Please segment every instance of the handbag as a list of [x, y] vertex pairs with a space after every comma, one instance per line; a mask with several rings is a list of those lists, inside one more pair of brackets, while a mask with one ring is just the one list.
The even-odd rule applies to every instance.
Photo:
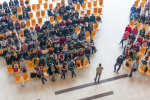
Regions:
[[36, 73], [31, 73], [31, 78], [35, 78], [36, 77]]

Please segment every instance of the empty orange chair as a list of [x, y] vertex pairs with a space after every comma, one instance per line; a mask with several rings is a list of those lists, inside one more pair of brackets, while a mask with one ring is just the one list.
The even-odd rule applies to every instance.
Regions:
[[95, 23], [94, 26], [94, 30], [98, 31], [99, 30], [98, 25], [98, 23]]
[[70, 7], [75, 9], [75, 5], [73, 5]]
[[36, 4], [36, 6], [37, 10], [41, 10], [40, 4]]
[[77, 60], [76, 63], [77, 69], [82, 69], [81, 60]]
[[32, 27], [34, 27], [36, 26], [36, 22], [34, 18], [32, 21], [31, 19]]
[[44, 9], [47, 10], [48, 10], [48, 4], [46, 3], [44, 3]]
[[42, 18], [38, 18], [38, 23], [41, 27], [43, 25], [42, 20]]
[[27, 61], [27, 68], [28, 70], [32, 70], [33, 69], [32, 65], [32, 61]]
[[145, 5], [144, 1], [143, 3], [142, 1], [140, 5], [141, 7], [141, 9], [143, 9]]
[[145, 30], [146, 32], [147, 26], [146, 24], [143, 24], [142, 28], [146, 29]]
[[44, 1], [47, 3], [50, 1], [46, 0]]
[[139, 71], [140, 73], [144, 73], [146, 66], [146, 65], [141, 64]]
[[53, 9], [53, 4], [49, 4], [49, 9]]
[[23, 77], [24, 81], [25, 82], [29, 81], [28, 73], [23, 73]]
[[31, 26], [30, 21], [31, 20], [27, 21], [26, 22], [26, 27], [29, 28], [30, 28], [30, 24]]
[[57, 17], [57, 21], [60, 22], [61, 22], [61, 16], [59, 14]]
[[104, 7], [103, 2], [103, 0], [99, 0], [99, 3], [100, 7]]
[[76, 10], [79, 11], [81, 11], [80, 6], [80, 4], [77, 4], [76, 6]]
[[136, 6], [134, 7], [138, 7], [138, 3], [140, 2], [136, 1], [135, 1], [134, 5]]
[[29, 13], [29, 17], [31, 21], [33, 18], [33, 13], [31, 13], [33, 12]]
[[40, 11], [37, 11], [36, 13], [36, 17], [38, 18], [42, 17], [40, 15]]
[[31, 78], [31, 73], [35, 73], [36, 72], [32, 71], [30, 73], [30, 78], [31, 80], [35, 80], [37, 78]]
[[93, 6], [96, 7], [97, 7], [97, 1], [93, 1]]
[[145, 3], [146, 1], [147, 0], [143, 0], [141, 1]]
[[87, 40], [89, 40], [90, 39], [89, 32], [88, 30], [85, 34], [86, 41]]
[[41, 15], [43, 18], [46, 17], [45, 14], [45, 10], [43, 10], [42, 12], [41, 10]]
[[84, 3], [87, 3], [87, 0], [84, 0]]
[[91, 15], [91, 10], [87, 10], [87, 16], [90, 17]]
[[12, 15], [12, 19], [14, 23], [17, 19], [16, 15]]
[[34, 4], [32, 4], [32, 10], [34, 11], [38, 10], [36, 8], [36, 5]]
[[96, 31], [92, 30], [91, 34], [92, 38], [97, 38], [96, 33]]
[[136, 59], [138, 56], [139, 60], [137, 61], [141, 61], [141, 59], [142, 55], [138, 53], [137, 52]]
[[59, 3], [57, 3], [57, 8], [60, 8], [61, 6], [61, 4]]
[[93, 13], [94, 15], [98, 15], [98, 12], [97, 14], [98, 10], [97, 8], [94, 8]]
[[50, 22], [53, 24], [55, 24], [54, 16], [51, 16], [50, 18]]
[[86, 10], [86, 3], [83, 3], [82, 5], [82, 9], [85, 10]]
[[141, 25], [141, 23], [137, 22], [136, 27], [137, 25], [138, 31], [140, 29]]
[[130, 27], [134, 28], [132, 27], [134, 27], [134, 22], [136, 21], [132, 20], [130, 22]]
[[85, 68], [89, 68], [88, 59], [84, 59], [83, 62], [83, 67]]
[[23, 30], [19, 30], [18, 33], [18, 34], [20, 38], [22, 34], [23, 36]]
[[38, 0], [39, 4], [42, 4], [43, 3], [42, 0]]
[[7, 69], [9, 74], [13, 74], [14, 72], [12, 66], [13, 65], [9, 65], [8, 67], [7, 65]]
[[142, 47], [141, 48], [139, 54], [144, 55], [146, 48]]
[[16, 74], [18, 75], [15, 75], [16, 83], [19, 84], [17, 83], [22, 83], [21, 75], [20, 74]]
[[130, 64], [127, 66], [126, 64], [124, 67], [125, 69], [129, 69], [131, 64], [131, 61], [127, 60], [126, 59], [126, 63]]
[[75, 33], [76, 31], [78, 35], [80, 33], [80, 29], [79, 26], [77, 27], [75, 27]]
[[92, 9], [92, 2], [88, 2], [88, 8], [91, 9]]
[[17, 15], [22, 14], [22, 12], [21, 7], [17, 7], [17, 14], [19, 14]]
[[102, 8], [98, 8], [98, 13], [99, 15], [103, 15], [102, 12]]

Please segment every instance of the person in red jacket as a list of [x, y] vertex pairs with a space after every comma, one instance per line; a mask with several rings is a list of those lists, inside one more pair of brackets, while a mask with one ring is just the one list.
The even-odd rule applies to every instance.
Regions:
[[132, 29], [129, 24], [125, 29], [125, 33], [127, 30], [130, 34], [132, 31]]
[[126, 31], [123, 36], [122, 39], [119, 44], [121, 44], [121, 42], [123, 47], [123, 42], [123, 41], [127, 39], [129, 37], [129, 33], [130, 32]]
[[66, 38], [63, 36], [59, 38], [59, 42], [61, 46], [65, 41], [66, 43]]
[[137, 26], [135, 26], [132, 31], [132, 32], [135, 36], [138, 32], [138, 30]]

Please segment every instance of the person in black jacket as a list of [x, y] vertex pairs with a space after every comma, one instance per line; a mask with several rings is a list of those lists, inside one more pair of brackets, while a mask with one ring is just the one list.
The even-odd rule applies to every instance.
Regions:
[[114, 66], [114, 71], [115, 73], [116, 69], [117, 64], [119, 66], [117, 70], [117, 74], [121, 66], [122, 62], [123, 64], [123, 59], [121, 54], [117, 59], [117, 60]]
[[82, 44], [81, 41], [78, 40], [75, 45], [76, 50], [77, 49], [82, 48]]
[[65, 61], [67, 61], [69, 63], [71, 60], [71, 55], [68, 51], [67, 54], [65, 56]]
[[66, 26], [62, 31], [62, 35], [66, 36], [65, 37], [69, 34], [69, 30], [67, 28], [66, 30]]
[[16, 7], [19, 7], [19, 1], [18, 0], [14, 0], [14, 3]]
[[29, 33], [29, 31], [26, 27], [24, 30], [24, 34], [25, 38]]
[[5, 10], [5, 14], [7, 15], [7, 14], [11, 15], [11, 12], [8, 6]]
[[46, 45], [46, 43], [44, 39], [42, 38], [40, 42], [40, 46], [41, 48]]
[[23, 12], [23, 19], [27, 21], [29, 18], [28, 12], [25, 10]]
[[88, 14], [85, 14], [84, 21], [85, 22], [83, 23], [90, 22], [90, 20], [88, 16], [86, 15]]
[[3, 9], [9, 8], [8, 7], [8, 5], [6, 1], [4, 1], [3, 5]]
[[86, 32], [88, 28], [87, 27], [84, 23], [84, 27], [83, 25], [81, 29], [82, 32]]
[[91, 51], [89, 47], [87, 47], [86, 51], [85, 49], [85, 54], [90, 64], [90, 58], [89, 58], [91, 54]]
[[11, 65], [12, 64], [12, 60], [9, 54], [7, 52], [6, 57], [6, 61], [7, 65]]
[[8, 25], [8, 29], [12, 31], [13, 33], [14, 26], [12, 20], [9, 20]]
[[72, 22], [72, 24], [75, 28], [76, 27], [78, 26], [78, 22], [75, 17]]
[[90, 20], [91, 22], [96, 23], [96, 19], [94, 14], [93, 13], [91, 17], [90, 15]]
[[14, 7], [14, 4], [12, 0], [10, 0], [9, 5], [10, 8]]

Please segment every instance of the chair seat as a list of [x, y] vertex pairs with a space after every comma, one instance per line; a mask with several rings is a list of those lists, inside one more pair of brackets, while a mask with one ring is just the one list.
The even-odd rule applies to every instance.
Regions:
[[97, 23], [102, 23], [102, 21], [97, 21]]
[[25, 82], [29, 81], [29, 78], [25, 78], [27, 79], [24, 79], [24, 83]]
[[12, 70], [8, 70], [10, 71], [7, 73], [12, 74], [14, 73], [13, 68]]
[[82, 69], [82, 68], [81, 64], [79, 68], [78, 66], [77, 69]]
[[98, 28], [94, 30], [96, 30], [97, 31], [101, 29]]
[[128, 68], [130, 67], [125, 65], [124, 68], [126, 69], [130, 69]]
[[97, 38], [96, 34], [95, 36], [91, 37], [93, 38]]
[[144, 73], [144, 71], [140, 69], [139, 71], [140, 73]]
[[146, 75], [150, 76], [150, 74], [147, 70]]
[[17, 85], [18, 83], [22, 83], [22, 82], [21, 78], [20, 80], [16, 81]]
[[46, 72], [43, 72], [44, 76], [44, 77], [48, 77], [50, 75]]
[[84, 68], [89, 68], [89, 67], [88, 63], [87, 65], [82, 64], [84, 65]]
[[30, 78], [31, 80], [35, 80], [37, 78]]

